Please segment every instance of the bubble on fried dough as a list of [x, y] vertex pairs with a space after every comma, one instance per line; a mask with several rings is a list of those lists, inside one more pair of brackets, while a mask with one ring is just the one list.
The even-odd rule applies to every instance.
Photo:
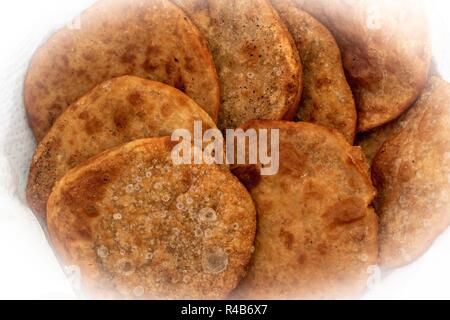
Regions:
[[125, 190], [127, 194], [130, 194], [134, 192], [134, 185], [130, 184], [126, 186]]
[[156, 191], [159, 191], [163, 189], [163, 184], [160, 182], [156, 182], [153, 187]]
[[186, 204], [191, 205], [195, 202], [194, 201], [191, 197], [187, 197], [186, 200]]
[[171, 198], [170, 194], [166, 193], [167, 194], [163, 194], [163, 196], [161, 198], [162, 201], [166, 203], [169, 202], [170, 202]]
[[204, 234], [203, 230], [199, 228], [196, 228], [194, 231], [194, 233], [195, 237], [199, 238], [203, 236]]
[[121, 259], [117, 261], [116, 265], [117, 271], [121, 274], [125, 276], [131, 276], [135, 271], [135, 267], [132, 261], [127, 259]]
[[219, 274], [223, 272], [227, 269], [229, 260], [228, 254], [224, 250], [220, 248], [211, 248], [204, 251], [202, 257], [202, 263], [203, 271], [208, 274]]
[[164, 219], [165, 218], [168, 216], [168, 211], [167, 210], [164, 210], [160, 211], [160, 217]]
[[218, 219], [217, 212], [213, 209], [208, 207], [200, 210], [199, 213], [200, 221], [205, 222], [213, 222], [217, 221], [217, 217]]
[[179, 201], [176, 205], [176, 208], [181, 211], [184, 211], [186, 208], [184, 204], [180, 202]]
[[101, 246], [97, 249], [97, 255], [101, 258], [105, 258], [109, 255], [109, 251], [108, 248], [103, 245]]
[[187, 275], [185, 275], [182, 280], [183, 282], [183, 283], [187, 284], [191, 282], [192, 278], [191, 276]]
[[155, 255], [154, 252], [150, 251], [148, 251], [145, 257], [147, 261], [152, 261]]
[[210, 229], [206, 229], [204, 232], [205, 239], [206, 238], [212, 238], [213, 236], [213, 231]]
[[141, 286], [137, 286], [137, 287], [133, 289], [133, 295], [137, 297], [142, 297], [145, 293], [145, 288]]
[[113, 215], [113, 219], [117, 221], [122, 219], [123, 217], [121, 213], [116, 213]]
[[360, 260], [363, 262], [367, 262], [369, 258], [367, 254], [363, 254], [360, 256]]

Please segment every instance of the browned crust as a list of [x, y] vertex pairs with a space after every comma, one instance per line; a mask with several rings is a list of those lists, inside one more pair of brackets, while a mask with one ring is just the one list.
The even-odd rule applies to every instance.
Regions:
[[431, 59], [431, 43], [429, 38], [427, 21], [422, 4], [419, 0], [409, 1], [403, 0], [394, 2], [386, 1], [382, 2], [373, 1], [370, 6], [368, 1], [340, 0], [336, 1], [324, 0], [298, 0], [303, 9], [311, 13], [324, 23], [334, 34], [341, 48], [343, 55], [344, 66], [351, 84], [357, 105], [359, 118], [358, 131], [363, 133], [394, 120], [410, 107], [417, 98], [425, 85], [428, 75]]
[[220, 129], [235, 128], [252, 119], [268, 119], [279, 120], [285, 117], [292, 118], [297, 108], [301, 93], [302, 76], [300, 60], [291, 36], [278, 15], [268, 1], [264, 0], [241, 1], [237, 0], [178, 0], [174, 2], [182, 7], [208, 40], [218, 72], [221, 84], [222, 102], [218, 125]]
[[406, 116], [401, 125], [396, 131], [384, 144], [373, 161], [372, 176], [379, 193], [375, 203], [377, 212], [380, 217], [380, 263], [385, 267], [398, 267], [410, 263], [422, 255], [432, 243], [450, 224], [450, 202], [448, 198], [450, 187], [449, 173], [450, 141], [449, 125], [450, 121], [450, 84], [439, 78], [433, 77], [429, 85], [416, 104]]
[[38, 217], [45, 221], [47, 201], [55, 182], [64, 176], [68, 170], [95, 155], [111, 148], [133, 140], [150, 137], [169, 136], [177, 129], [186, 129], [193, 132], [194, 122], [201, 121], [204, 129], [215, 128], [215, 122], [195, 102], [178, 90], [164, 84], [131, 76], [125, 76], [106, 81], [92, 90], [86, 95], [66, 109], [58, 119], [47, 135], [38, 146], [32, 161], [28, 178], [27, 195], [28, 203]]
[[[106, 152], [73, 169], [58, 182], [48, 202], [48, 223], [50, 235], [55, 248], [65, 265], [78, 265], [81, 270], [83, 288], [90, 298], [150, 299], [224, 299], [240, 280], [251, 257], [256, 227], [256, 213], [252, 200], [246, 190], [228, 171], [216, 166], [172, 166], [171, 152], [175, 144], [167, 137], [139, 140]], [[172, 200], [164, 202], [167, 193]], [[212, 209], [212, 215], [205, 215]], [[132, 182], [134, 188], [129, 188]]]
[[189, 21], [184, 12], [167, 0], [101, 0], [80, 15], [81, 28], [73, 30], [67, 27], [60, 30], [38, 49], [30, 64], [24, 85], [24, 99], [29, 122], [38, 141], [42, 140], [56, 119], [64, 109], [98, 84], [104, 81], [118, 76], [133, 75], [166, 83], [179, 89], [191, 97], [217, 122], [220, 105], [220, 86], [212, 57], [206, 42], [196, 27]]
[[314, 123], [335, 129], [342, 133], [351, 145], [354, 141], [357, 122], [356, 108], [351, 89], [346, 79], [342, 64], [342, 60], [339, 48], [333, 36], [319, 21], [300, 9], [294, 1], [280, 0], [272, 0], [272, 3], [286, 23], [293, 37], [300, 54], [303, 66], [303, 74], [304, 86], [301, 104], [298, 113], [298, 118], [302, 121]]
[[239, 298], [250, 299], [339, 299], [357, 296], [365, 290], [369, 276], [368, 268], [378, 263], [378, 226], [377, 217], [371, 206], [375, 193], [368, 171], [368, 167], [359, 148], [349, 145], [343, 136], [334, 130], [308, 123], [294, 123], [275, 121], [253, 121], [243, 126], [244, 129], [280, 129], [280, 172], [274, 176], [258, 176], [259, 171], [251, 167], [239, 167], [233, 171], [247, 187], [255, 201], [258, 213], [258, 230], [255, 251], [248, 274], [234, 295]]

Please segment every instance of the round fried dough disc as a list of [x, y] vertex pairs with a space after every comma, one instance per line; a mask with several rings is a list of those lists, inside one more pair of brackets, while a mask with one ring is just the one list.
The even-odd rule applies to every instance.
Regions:
[[370, 205], [375, 194], [368, 172], [368, 168], [359, 148], [350, 146], [340, 134], [327, 128], [307, 123], [296, 123], [269, 121], [254, 121], [243, 127], [258, 129], [279, 129], [280, 143], [280, 169], [277, 175], [259, 177], [259, 168], [247, 166], [234, 169], [235, 173], [248, 188], [256, 204], [258, 215], [258, 228], [255, 252], [246, 278], [236, 293], [237, 297], [248, 299], [324, 299], [352, 297], [363, 292], [367, 285], [370, 267], [377, 264], [378, 247], [377, 238], [378, 225], [376, 215]]
[[277, 120], [295, 117], [300, 97], [301, 85], [301, 66], [298, 54], [291, 36], [275, 11], [266, 0], [253, 0], [249, 1], [237, 0], [176, 0], [202, 32], [208, 41], [213, 55], [221, 83], [222, 101], [221, 111], [219, 117], [219, 129], [235, 128], [252, 119], [268, 119]]
[[369, 164], [372, 165], [373, 160], [381, 148], [384, 143], [393, 135], [396, 130], [397, 124], [397, 120], [381, 127], [379, 127], [367, 132], [358, 134], [356, 138], [355, 144], [361, 147], [367, 159]]
[[48, 197], [56, 181], [63, 177], [70, 169], [84, 161], [106, 150], [134, 140], [148, 137], [169, 136], [177, 129], [187, 129], [193, 132], [194, 121], [202, 121], [204, 129], [215, 128], [215, 123], [195, 102], [178, 90], [161, 83], [130, 76], [126, 76], [106, 81], [98, 86], [67, 109], [58, 119], [48, 134], [39, 145], [33, 158], [28, 180], [27, 196], [29, 205], [38, 216], [45, 220], [46, 208]]
[[215, 165], [189, 165], [173, 166], [171, 158], [171, 151], [175, 145], [168, 137], [139, 140], [104, 153], [69, 172], [56, 186], [48, 201], [48, 220], [49, 232], [54, 245], [64, 264], [79, 266], [81, 273], [82, 286], [89, 296], [96, 298], [157, 299], [224, 299], [242, 278], [252, 253], [256, 226], [256, 214], [254, 205], [248, 192], [230, 172]]
[[382, 125], [395, 119], [414, 103], [425, 85], [431, 62], [431, 46], [425, 12], [420, 0], [363, 0], [359, 1], [349, 0], [294, 0], [301, 4], [303, 9], [309, 12], [324, 23], [334, 34], [342, 50], [344, 63], [356, 100], [359, 120], [358, 131], [364, 132]]
[[319, 22], [311, 16], [297, 7], [295, 1], [281, 0], [272, 0], [272, 3], [286, 23], [294, 39], [301, 57], [303, 68], [303, 75], [304, 87], [298, 115], [299, 120], [314, 123], [334, 129], [342, 133], [351, 145], [354, 140], [357, 120], [356, 109], [351, 89], [346, 79], [339, 48], [330, 32]]
[[425, 91], [414, 107], [414, 111], [399, 132], [386, 141], [373, 162], [372, 175], [379, 194], [375, 202], [377, 212], [380, 217], [380, 263], [386, 267], [397, 267], [411, 262], [420, 256], [429, 248], [432, 242], [450, 225], [450, 84], [439, 78], [433, 78]]
[[[415, 121], [420, 115], [426, 105], [425, 100], [430, 97], [429, 88], [426, 94], [423, 93], [421, 97], [421, 103], [417, 103], [415, 104], [397, 119], [381, 127], [379, 127], [367, 132], [358, 134], [356, 141], [356, 144], [360, 146], [370, 164], [371, 164], [385, 142], [396, 135], [402, 130], [409, 125], [410, 121]], [[428, 85], [428, 87], [432, 86], [432, 83], [438, 81], [436, 77], [432, 77]]]
[[80, 28], [64, 28], [51, 37], [36, 53], [30, 65], [25, 83], [24, 98], [30, 124], [38, 141], [42, 140], [62, 111], [98, 84], [112, 78], [125, 75], [133, 75], [165, 83], [175, 87], [184, 92], [200, 105], [210, 115], [213, 120], [217, 120], [220, 103], [220, 87], [212, 58], [206, 42], [197, 29], [188, 19], [183, 11], [167, 0], [101, 0], [80, 16]]

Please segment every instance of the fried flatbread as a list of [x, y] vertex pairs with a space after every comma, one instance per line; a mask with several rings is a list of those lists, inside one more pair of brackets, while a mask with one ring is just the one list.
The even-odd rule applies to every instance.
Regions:
[[[406, 127], [408, 126], [410, 121], [416, 121], [415, 119], [420, 116], [421, 110], [426, 105], [425, 100], [430, 97], [429, 89], [427, 93], [422, 93], [421, 98], [422, 102], [420, 104], [416, 103], [398, 118], [395, 120], [381, 127], [376, 128], [370, 131], [363, 133], [357, 134], [356, 144], [361, 147], [370, 165], [372, 164], [373, 160], [378, 153], [385, 142], [397, 134]], [[432, 82], [437, 82], [436, 78], [432, 77], [428, 84], [428, 87], [432, 86]]]
[[302, 61], [304, 86], [298, 116], [300, 121], [310, 122], [332, 128], [342, 133], [350, 144], [354, 142], [357, 121], [356, 108], [351, 89], [346, 79], [342, 64], [341, 54], [333, 36], [321, 23], [307, 13], [298, 8], [295, 1], [289, 0], [272, 0], [272, 3], [286, 23], [294, 39]]
[[235, 0], [175, 0], [185, 10], [191, 19], [205, 36], [209, 43], [221, 82], [222, 102], [218, 125], [220, 129], [235, 128], [252, 119], [268, 119], [277, 120], [295, 117], [300, 97], [301, 85], [301, 66], [299, 57], [291, 36], [272, 6], [265, 0], [253, 0], [249, 1]]
[[414, 108], [414, 114], [409, 115], [409, 119], [397, 134], [386, 141], [373, 162], [372, 173], [373, 179], [379, 193], [375, 202], [377, 212], [380, 217], [380, 256], [381, 264], [385, 267], [397, 267], [411, 262], [423, 254], [441, 232], [447, 228], [450, 222], [450, 84], [439, 78], [434, 77]]
[[378, 226], [376, 214], [370, 206], [375, 194], [368, 172], [368, 167], [359, 148], [350, 146], [340, 134], [330, 129], [312, 124], [269, 121], [253, 121], [243, 128], [280, 130], [280, 172], [273, 176], [259, 176], [260, 167], [246, 166], [235, 168], [234, 172], [248, 188], [256, 204], [258, 215], [258, 228], [255, 253], [252, 259], [247, 277], [236, 292], [236, 297], [248, 299], [324, 299], [352, 297], [363, 292], [367, 285], [369, 267], [377, 264], [378, 248], [377, 236]]
[[173, 166], [170, 154], [174, 146], [169, 137], [138, 140], [102, 154], [74, 169], [58, 182], [48, 201], [48, 220], [49, 232], [55, 248], [64, 264], [78, 266], [81, 271], [83, 288], [89, 297], [98, 298], [152, 299], [224, 299], [238, 283], [244, 274], [253, 250], [256, 222], [255, 208], [249, 193], [230, 172], [215, 165], [189, 165]]
[[182, 90], [208, 112], [213, 120], [217, 120], [220, 103], [220, 88], [214, 64], [206, 42], [198, 30], [188, 19], [183, 11], [167, 0], [101, 0], [80, 16], [80, 28], [64, 28], [51, 37], [37, 52], [31, 62], [25, 82], [24, 98], [30, 125], [38, 141], [42, 140], [56, 119], [63, 110], [101, 82], [123, 75], [133, 75], [168, 84]]
[[431, 61], [431, 46], [425, 12], [420, 0], [400, 0], [396, 1], [384, 0], [363, 0], [359, 1], [349, 0], [296, 0], [306, 10], [323, 22], [334, 34], [342, 51], [344, 64], [357, 104], [359, 120], [358, 131], [364, 132], [394, 120], [413, 104], [425, 85]]
[[187, 129], [193, 132], [194, 121], [202, 121], [204, 129], [215, 128], [215, 123], [195, 102], [178, 90], [161, 83], [130, 76], [125, 76], [106, 81], [98, 86], [67, 109], [58, 119], [48, 134], [39, 145], [32, 161], [27, 190], [28, 203], [37, 216], [45, 220], [47, 201], [54, 184], [72, 168], [84, 161], [106, 150], [137, 139], [162, 136], [170, 136], [175, 129]]
[[367, 132], [358, 134], [356, 138], [355, 144], [361, 147], [366, 158], [369, 164], [372, 165], [373, 160], [384, 143], [393, 135], [396, 130], [397, 126], [397, 121], [385, 125], [377, 128]]

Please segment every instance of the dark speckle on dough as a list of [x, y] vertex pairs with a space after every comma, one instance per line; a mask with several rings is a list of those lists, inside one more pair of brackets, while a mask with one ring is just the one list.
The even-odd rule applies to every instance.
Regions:
[[305, 264], [306, 260], [307, 259], [305, 254], [300, 254], [298, 257], [297, 261], [299, 265], [301, 265]]
[[297, 89], [298, 86], [294, 83], [288, 83], [286, 87], [287, 91], [290, 93], [295, 93]]
[[82, 55], [83, 59], [85, 59], [87, 61], [94, 61], [95, 59], [95, 57], [93, 53], [91, 52], [84, 52]]
[[147, 56], [158, 55], [162, 52], [161, 51], [160, 47], [153, 45], [149, 45], [147, 48]]
[[185, 59], [185, 67], [188, 72], [194, 72], [196, 71], [196, 67], [195, 69], [193, 58], [189, 56], [188, 55]]
[[135, 91], [128, 95], [128, 100], [131, 105], [136, 106], [141, 105], [144, 101], [143, 97], [141, 92], [137, 91]]
[[103, 124], [100, 120], [94, 117], [92, 118], [90, 118], [85, 121], [85, 128], [86, 132], [90, 135], [92, 135], [96, 133], [101, 131]]
[[121, 62], [125, 64], [131, 64], [136, 60], [136, 56], [131, 52], [125, 52], [121, 57]]
[[84, 69], [80, 69], [76, 70], [76, 73], [77, 77], [81, 77], [86, 75], [87, 71]]
[[241, 166], [243, 167], [238, 167], [234, 169], [233, 168], [233, 173], [246, 187], [246, 188], [250, 190], [256, 188], [260, 182], [261, 181], [261, 177], [260, 172], [256, 166]]
[[84, 227], [80, 227], [80, 229], [78, 231], [78, 236], [82, 239], [91, 239], [92, 237], [91, 233], [88, 228]]
[[291, 250], [292, 250], [294, 241], [295, 241], [295, 238], [293, 234], [283, 229], [281, 229], [279, 236], [281, 237], [286, 249]]
[[62, 111], [62, 106], [56, 102], [52, 104], [49, 109], [49, 116], [51, 124], [53, 124], [58, 117]]
[[176, 67], [170, 62], [168, 63], [166, 63], [165, 66], [166, 74], [170, 76], [176, 69]]
[[150, 60], [146, 59], [142, 66], [145, 71], [149, 73], [153, 73], [154, 71], [158, 69], [158, 65], [157, 65], [153, 63]]
[[317, 247], [319, 254], [324, 256], [326, 255], [328, 250], [327, 249], [327, 245], [323, 243], [319, 243]]
[[62, 195], [65, 202], [75, 204], [81, 221], [83, 216], [92, 218], [98, 215], [96, 204], [104, 198], [106, 190], [108, 184], [115, 180], [118, 175], [118, 170], [114, 168], [111, 168], [107, 170], [99, 169], [101, 170], [93, 170], [89, 172], [83, 177], [74, 188], [65, 190]]
[[183, 76], [179, 76], [176, 81], [174, 85], [174, 87], [183, 92], [186, 93], [186, 86], [182, 77]]
[[366, 206], [363, 200], [358, 198], [349, 198], [334, 205], [328, 209], [324, 215], [325, 218], [328, 219], [331, 224], [336, 223], [340, 224], [343, 223], [351, 223], [364, 217], [366, 210]]
[[117, 109], [114, 115], [114, 122], [117, 128], [121, 129], [125, 129], [127, 127], [129, 120], [128, 115], [126, 111], [119, 108], [120, 109]]
[[414, 170], [412, 165], [413, 164], [407, 161], [403, 161], [405, 162], [402, 162], [398, 170], [398, 180], [401, 182], [407, 182], [412, 178], [414, 174]]
[[242, 54], [248, 58], [248, 62], [251, 63], [255, 64], [258, 62], [259, 58], [259, 54], [258, 49], [254, 44], [250, 43], [246, 43], [242, 48]]
[[318, 79], [316, 83], [316, 88], [320, 88], [332, 85], [333, 83], [334, 82], [330, 79], [326, 78], [320, 78], [322, 79]]
[[93, 218], [98, 216], [99, 214], [95, 206], [96, 205], [89, 205], [84, 208], [84, 210], [85, 214], [89, 217]]

